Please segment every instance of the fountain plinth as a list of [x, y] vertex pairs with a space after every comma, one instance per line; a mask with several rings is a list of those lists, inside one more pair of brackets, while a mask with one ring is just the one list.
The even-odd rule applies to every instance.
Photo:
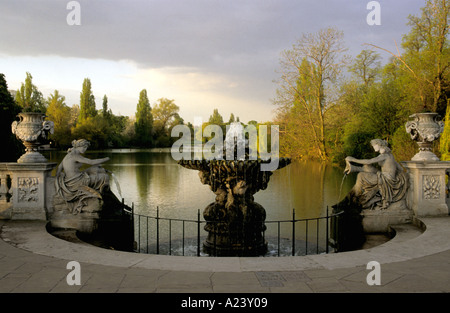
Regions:
[[[205, 230], [209, 233], [203, 245], [204, 249], [209, 255], [226, 256], [237, 256], [262, 255], [267, 252], [267, 243], [264, 238], [266, 211], [262, 206], [254, 201], [253, 195], [257, 192], [267, 188], [272, 171], [261, 171], [261, 165], [272, 162], [270, 159], [266, 160], [259, 159], [251, 160], [246, 153], [244, 157], [235, 155], [234, 159], [229, 160], [181, 160], [177, 163], [186, 168], [198, 170], [200, 179], [203, 184], [208, 184], [216, 196], [215, 201], [207, 206], [203, 213], [206, 222]], [[236, 134], [231, 127], [226, 136], [225, 142], [224, 157], [228, 148], [233, 145], [235, 151], [243, 141], [238, 139], [236, 145], [230, 138]], [[278, 170], [290, 164], [291, 160], [287, 158], [278, 158]]]

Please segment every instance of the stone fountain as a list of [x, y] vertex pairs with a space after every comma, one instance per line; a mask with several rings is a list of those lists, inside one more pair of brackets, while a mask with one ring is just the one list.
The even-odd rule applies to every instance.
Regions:
[[[243, 137], [243, 125], [239, 122], [231, 124], [226, 136], [222, 159], [203, 160], [181, 160], [177, 163], [186, 168], [198, 170], [200, 179], [203, 184], [207, 184], [216, 195], [215, 202], [208, 204], [203, 213], [204, 218], [207, 222], [205, 228], [208, 233], [207, 238], [203, 244], [204, 251], [210, 255], [225, 256], [251, 256], [262, 255], [267, 252], [267, 243], [264, 238], [266, 213], [264, 208], [254, 201], [253, 195], [257, 192], [267, 188], [272, 171], [262, 171], [262, 165], [270, 163], [270, 159], [264, 160], [260, 158], [253, 159], [249, 157], [248, 141]], [[278, 170], [290, 164], [291, 160], [287, 158], [278, 158]], [[238, 155], [241, 147], [246, 147], [246, 154]], [[230, 151], [234, 151], [233, 158], [230, 159]]]

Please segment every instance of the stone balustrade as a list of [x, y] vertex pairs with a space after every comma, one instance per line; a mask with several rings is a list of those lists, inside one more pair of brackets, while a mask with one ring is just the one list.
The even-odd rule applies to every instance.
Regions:
[[407, 198], [409, 208], [412, 209], [416, 217], [441, 216], [449, 214], [449, 207], [450, 201], [448, 196], [449, 182], [450, 162], [444, 161], [409, 161], [401, 163], [409, 172], [410, 181], [409, 190]]
[[7, 219], [38, 220], [48, 220], [48, 214], [52, 208], [51, 199], [54, 193], [54, 179], [51, 175], [52, 170], [56, 167], [57, 163], [14, 163], [0, 163], [0, 219]]
[[6, 166], [6, 163], [0, 163], [0, 219], [11, 219], [11, 209], [12, 205], [11, 200], [12, 193], [11, 186], [11, 175]]

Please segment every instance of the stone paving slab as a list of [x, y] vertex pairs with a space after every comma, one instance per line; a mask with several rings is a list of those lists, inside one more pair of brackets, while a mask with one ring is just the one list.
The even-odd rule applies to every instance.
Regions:
[[[45, 231], [45, 222], [8, 221], [0, 220], [0, 293], [28, 293], [32, 292], [57, 293], [256, 293], [320, 293], [337, 292], [341, 293], [356, 292], [382, 293], [389, 292], [450, 292], [450, 221], [450, 217], [421, 219], [428, 229], [422, 233], [408, 226], [399, 227], [396, 238], [386, 243], [370, 249], [336, 254], [303, 256], [299, 257], [235, 258], [183, 257], [148, 255], [108, 250], [81, 243], [71, 243], [54, 237]], [[366, 263], [373, 260], [381, 262], [381, 286], [370, 286], [366, 283], [367, 271]], [[72, 259], [81, 263], [81, 285], [68, 286], [66, 279], [69, 272], [66, 266]]]

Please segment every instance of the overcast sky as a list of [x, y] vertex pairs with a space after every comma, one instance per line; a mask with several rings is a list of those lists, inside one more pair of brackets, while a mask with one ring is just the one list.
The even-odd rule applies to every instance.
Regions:
[[[79, 0], [81, 25], [68, 25], [66, 17], [72, 12], [66, 8], [68, 0], [0, 0], [0, 73], [5, 73], [9, 89], [18, 89], [29, 71], [33, 77], [33, 82], [46, 97], [56, 89], [66, 97], [66, 104], [71, 106], [79, 101], [83, 78], [90, 78], [98, 109], [101, 109], [102, 98], [106, 93], [112, 113], [134, 116], [140, 90], [147, 89], [151, 105], [163, 97], [175, 100], [185, 121], [192, 122], [196, 116], [206, 121], [216, 107], [226, 121], [232, 112], [244, 122], [251, 120], [266, 121], [274, 118], [272, 100], [275, 96], [281, 51], [291, 48], [303, 33], [310, 33], [331, 26], [343, 31], [349, 55], [356, 56], [368, 42], [396, 52], [395, 42], [400, 45], [403, 34], [408, 33], [407, 18], [409, 14], [418, 15], [426, 0], [379, 0], [381, 7], [381, 25], [368, 26], [366, 19], [369, 12], [366, 0], [159, 0], [152, 1]], [[385, 58], [390, 57], [386, 52], [377, 51]]]

